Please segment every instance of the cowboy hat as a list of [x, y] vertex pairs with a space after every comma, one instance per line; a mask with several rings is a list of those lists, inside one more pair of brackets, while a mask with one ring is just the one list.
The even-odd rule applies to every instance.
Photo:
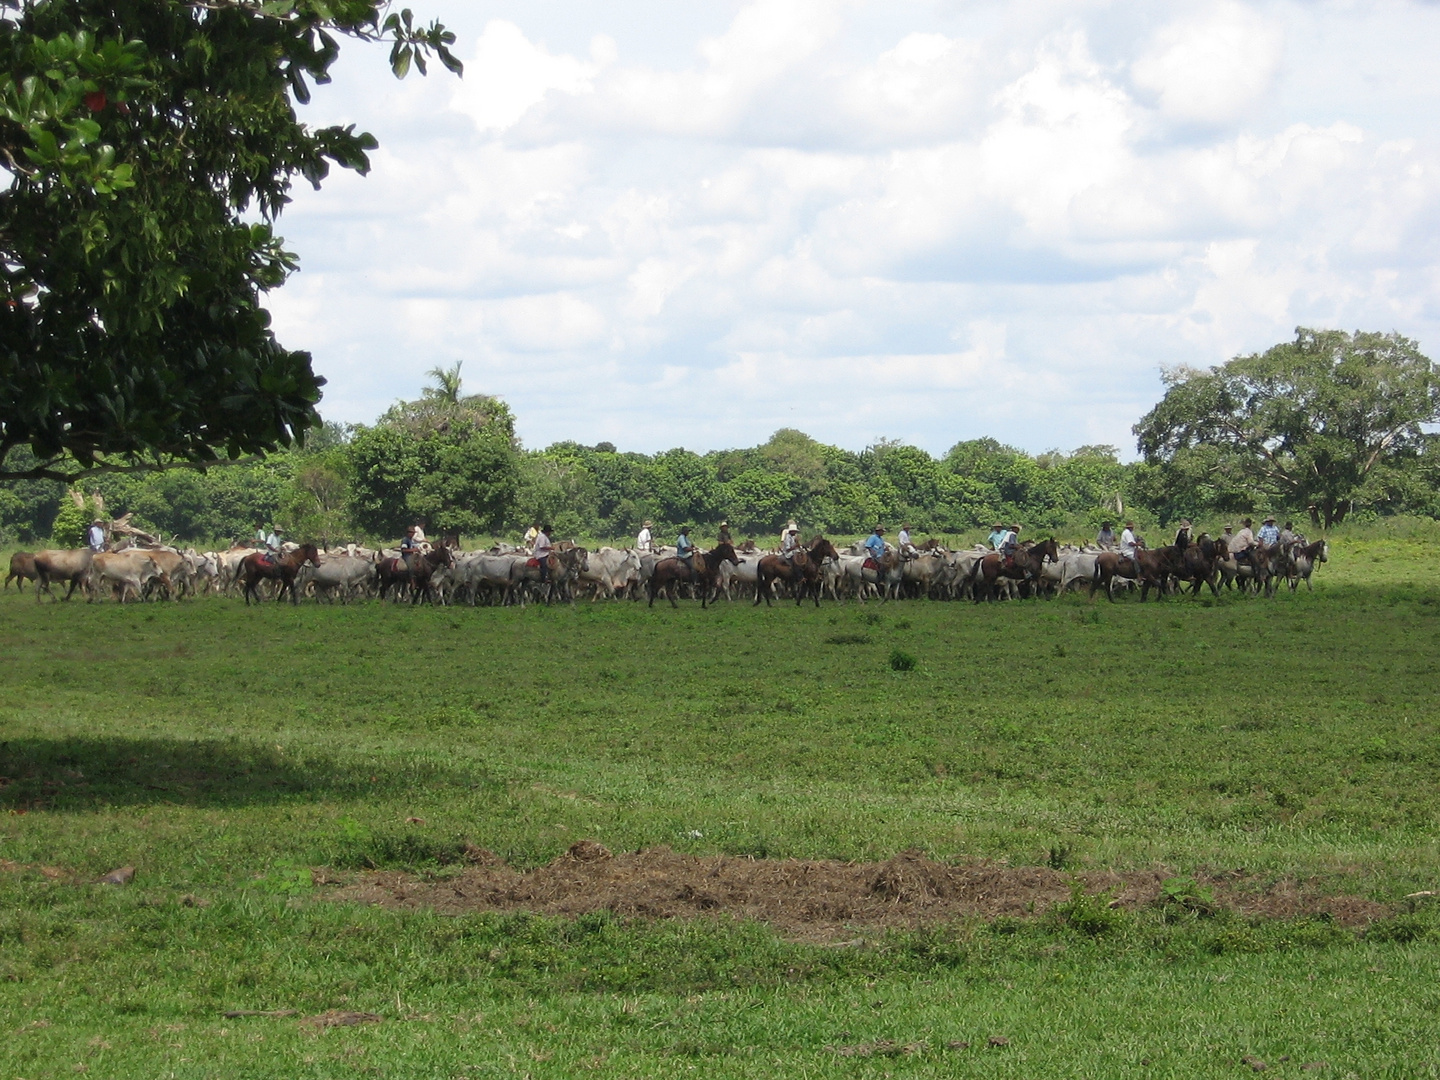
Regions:
[[642, 522], [642, 527], [647, 528], [652, 527], [653, 523], [651, 520], [647, 519]]

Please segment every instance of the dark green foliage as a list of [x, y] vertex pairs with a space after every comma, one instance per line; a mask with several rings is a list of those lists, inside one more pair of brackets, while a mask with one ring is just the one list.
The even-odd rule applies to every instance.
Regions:
[[1165, 398], [1133, 428], [1149, 469], [1141, 478], [1142, 497], [1173, 516], [1201, 506], [1227, 511], [1267, 508], [1309, 511], [1314, 524], [1328, 527], [1342, 521], [1358, 505], [1399, 509], [1433, 499], [1433, 439], [1422, 427], [1440, 418], [1440, 373], [1414, 342], [1397, 334], [1324, 332], [1299, 327], [1295, 340], [1205, 371], [1184, 369], [1168, 373]]
[[56, 479], [96, 468], [229, 458], [289, 445], [315, 424], [321, 383], [306, 352], [284, 348], [272, 335], [261, 295], [281, 285], [297, 264], [271, 228], [297, 175], [318, 186], [333, 164], [365, 172], [374, 138], [349, 128], [312, 129], [298, 120], [291, 100], [308, 101], [310, 82], [325, 82], [338, 53], [336, 34], [392, 40], [392, 65], [400, 76], [430, 50], [456, 70], [444, 28], [415, 29], [408, 11], [388, 18], [379, 0], [277, 0], [273, 3], [73, 0], [0, 2], [0, 150], [12, 181], [0, 194], [0, 462], [13, 469], [10, 449], [29, 445], [39, 460], [23, 471]]

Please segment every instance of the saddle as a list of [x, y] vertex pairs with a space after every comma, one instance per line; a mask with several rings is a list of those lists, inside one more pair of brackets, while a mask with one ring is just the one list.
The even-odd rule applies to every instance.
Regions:
[[530, 569], [538, 569], [540, 566], [540, 561], [536, 558], [532, 557], [526, 561], [526, 567]]
[[881, 572], [883, 568], [880, 565], [873, 557], [867, 557], [862, 565], [862, 569], [866, 569], [871, 570], [877, 573]]
[[269, 552], [261, 553], [261, 559], [264, 564], [272, 566], [276, 565], [278, 561], [275, 555]]
[[396, 557], [388, 560], [388, 571], [393, 574], [397, 574], [403, 572], [408, 568], [403, 558]]

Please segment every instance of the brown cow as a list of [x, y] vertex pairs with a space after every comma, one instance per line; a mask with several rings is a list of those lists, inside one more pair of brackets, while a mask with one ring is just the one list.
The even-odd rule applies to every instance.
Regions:
[[23, 585], [25, 580], [35, 581], [37, 577], [34, 553], [18, 552], [12, 554], [9, 566], [9, 572], [4, 583], [6, 590], [13, 579], [17, 582], [17, 590], [23, 592]]
[[76, 549], [51, 549], [38, 552], [34, 556], [37, 575], [37, 603], [43, 594], [51, 596], [52, 601], [57, 599], [50, 589], [51, 582], [69, 582], [69, 588], [63, 599], [67, 601], [72, 597], [76, 588], [83, 586], [90, 570], [93, 553], [89, 548]]

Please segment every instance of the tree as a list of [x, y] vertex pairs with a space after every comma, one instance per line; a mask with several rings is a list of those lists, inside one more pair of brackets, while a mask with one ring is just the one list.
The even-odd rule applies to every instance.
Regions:
[[502, 400], [485, 395], [461, 395], [458, 365], [449, 371], [433, 370], [438, 386], [427, 389], [419, 400], [396, 402], [373, 428], [359, 428], [347, 446], [352, 470], [352, 517], [361, 528], [381, 537], [396, 537], [418, 517], [442, 533], [497, 533], [514, 510], [519, 484], [519, 453], [515, 441], [513, 416]]
[[1380, 501], [1399, 473], [1414, 466], [1427, 446], [1422, 425], [1440, 420], [1440, 373], [1414, 342], [1397, 334], [1327, 331], [1297, 328], [1295, 340], [1205, 371], [1180, 369], [1166, 373], [1167, 393], [1135, 427], [1139, 450], [1160, 475], [1151, 479], [1163, 499], [1187, 491], [1194, 500], [1228, 509], [1249, 509], [1271, 501], [1294, 510], [1308, 509], [1317, 527], [1340, 523], [1359, 502]]
[[[320, 386], [308, 353], [285, 348], [274, 338], [260, 298], [294, 271], [297, 261], [271, 229], [297, 175], [318, 186], [333, 164], [365, 172], [375, 139], [350, 127], [310, 128], [296, 118], [293, 102], [309, 100], [309, 84], [326, 82], [339, 50], [336, 37], [389, 41], [397, 77], [434, 55], [453, 72], [461, 67], [448, 50], [454, 36], [437, 24], [423, 29], [379, 0], [0, 0], [0, 51], [8, 62], [0, 80], [0, 166], [10, 182], [0, 193], [0, 476], [70, 480], [88, 473], [207, 463], [289, 445], [316, 423]], [[31, 447], [39, 460], [16, 471], [8, 450]]]

